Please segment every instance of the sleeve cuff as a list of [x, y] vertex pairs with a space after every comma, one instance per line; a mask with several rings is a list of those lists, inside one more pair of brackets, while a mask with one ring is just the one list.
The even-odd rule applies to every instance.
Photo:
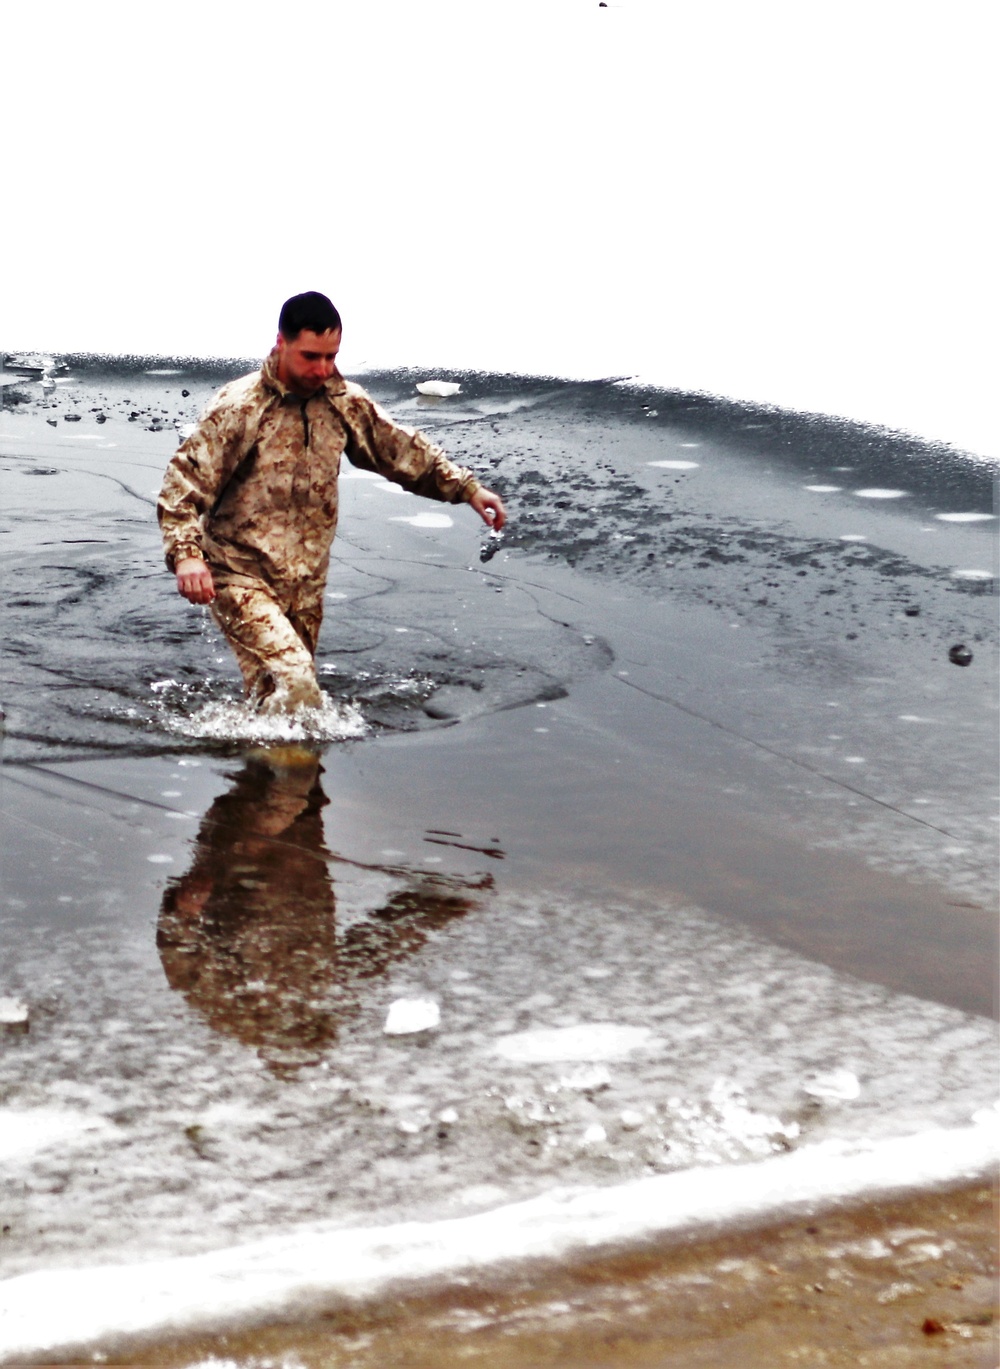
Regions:
[[196, 559], [204, 562], [205, 558], [200, 547], [196, 544], [181, 544], [166, 553], [166, 563], [169, 570], [175, 571], [177, 562], [186, 559]]

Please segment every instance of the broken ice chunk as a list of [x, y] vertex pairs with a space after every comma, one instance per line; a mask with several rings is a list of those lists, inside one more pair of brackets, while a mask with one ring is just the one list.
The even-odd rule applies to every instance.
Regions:
[[0, 1025], [17, 1027], [27, 1026], [29, 1018], [29, 1009], [26, 1003], [16, 997], [0, 997]]
[[495, 555], [502, 545], [504, 540], [504, 535], [502, 531], [497, 531], [491, 530], [488, 534], [480, 550], [479, 556], [482, 563], [488, 562]]
[[440, 1009], [438, 1003], [431, 999], [397, 999], [390, 1006], [384, 1027], [385, 1034], [411, 1034], [436, 1028], [440, 1022]]
[[814, 1098], [824, 1100], [851, 1100], [860, 1096], [861, 1088], [857, 1077], [852, 1071], [842, 1068], [828, 1072], [809, 1076], [803, 1084], [803, 1091]]
[[611, 1074], [605, 1065], [583, 1065], [560, 1077], [559, 1083], [562, 1088], [580, 1091], [597, 1091], [609, 1088], [611, 1081]]
[[459, 383], [445, 381], [437, 379], [416, 383], [416, 390], [423, 395], [444, 398], [458, 393], [461, 387]]

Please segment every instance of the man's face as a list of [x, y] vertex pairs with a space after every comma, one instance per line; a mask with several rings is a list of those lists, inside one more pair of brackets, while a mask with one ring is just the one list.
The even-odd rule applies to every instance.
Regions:
[[277, 377], [287, 388], [300, 397], [307, 397], [317, 392], [336, 371], [336, 360], [341, 344], [341, 330], [329, 330], [320, 334], [304, 329], [295, 339], [287, 339], [279, 332], [277, 339], [278, 358], [277, 365]]

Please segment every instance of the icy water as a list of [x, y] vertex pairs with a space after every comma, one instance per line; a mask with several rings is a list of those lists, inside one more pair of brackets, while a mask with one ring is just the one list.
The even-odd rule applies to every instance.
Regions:
[[[737, 1216], [748, 1191], [763, 1205], [876, 1190], [892, 1169], [912, 1184], [979, 1172], [995, 1101], [996, 639], [994, 470], [975, 458], [870, 429], [608, 382], [587, 385], [469, 375], [448, 399], [418, 396], [413, 374], [360, 378], [399, 419], [420, 425], [505, 494], [512, 523], [498, 544], [468, 510], [430, 504], [344, 466], [341, 517], [318, 659], [329, 705], [294, 724], [266, 725], [241, 708], [236, 670], [205, 613], [183, 604], [163, 566], [152, 508], [165, 461], [209, 394], [243, 365], [67, 357], [65, 368], [6, 383], [1, 428], [5, 842], [0, 932], [0, 1161], [5, 1175], [0, 1301], [10, 1315], [5, 1354], [106, 1343], [118, 1332], [278, 1314], [318, 1288], [355, 1288], [345, 1270], [361, 1259], [369, 1295], [387, 1278], [458, 1276], [469, 1242], [486, 1241], [510, 1259], [636, 1235], [636, 1204], [655, 1226]], [[121, 1314], [122, 1267], [156, 1260], [170, 1308]], [[252, 1272], [278, 1239], [283, 1273], [264, 1298]], [[44, 1313], [54, 1298], [77, 1310], [57, 1334]], [[568, 1236], [559, 1193], [581, 1193]], [[830, 1157], [876, 1157], [846, 1177]]]

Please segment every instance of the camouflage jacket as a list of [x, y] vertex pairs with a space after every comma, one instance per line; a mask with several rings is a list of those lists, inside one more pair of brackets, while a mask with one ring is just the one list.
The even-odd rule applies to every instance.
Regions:
[[442, 450], [421, 434], [393, 422], [361, 388], [336, 374], [307, 401], [293, 394], [276, 378], [276, 353], [272, 352], [259, 371], [225, 385], [210, 403], [194, 433], [184, 441], [168, 465], [157, 507], [168, 568], [187, 556], [203, 559], [216, 569], [255, 576], [277, 586], [324, 579], [338, 515], [337, 481], [341, 455], [362, 469], [374, 471], [420, 495], [455, 504], [472, 498], [480, 486], [470, 471], [447, 460]]

